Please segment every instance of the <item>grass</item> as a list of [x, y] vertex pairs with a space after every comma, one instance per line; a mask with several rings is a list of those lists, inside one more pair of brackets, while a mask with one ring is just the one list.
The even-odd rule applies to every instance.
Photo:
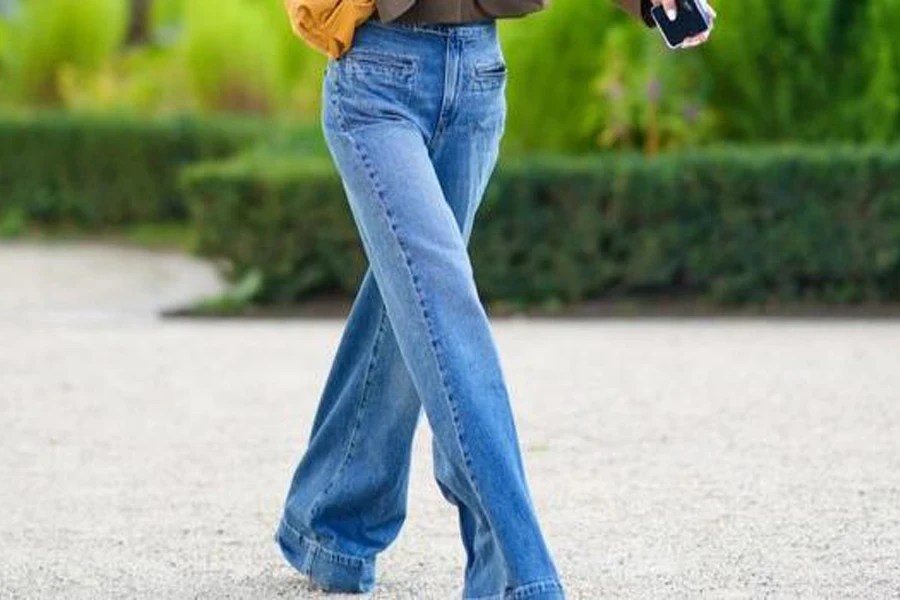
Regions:
[[39, 225], [27, 223], [21, 215], [17, 216], [15, 211], [9, 211], [0, 218], [0, 239], [10, 239], [47, 242], [74, 241], [91, 241], [118, 244], [153, 250], [179, 251], [192, 254], [196, 246], [196, 238], [194, 230], [189, 224], [181, 222], [153, 223], [126, 225], [99, 231], [90, 231], [69, 224]]

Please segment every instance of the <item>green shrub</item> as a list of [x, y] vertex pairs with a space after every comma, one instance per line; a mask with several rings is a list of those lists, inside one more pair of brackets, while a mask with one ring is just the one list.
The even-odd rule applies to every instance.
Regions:
[[[726, 148], [651, 159], [636, 156], [604, 157], [541, 156], [502, 160], [487, 192], [471, 242], [471, 253], [482, 297], [486, 300], [544, 305], [596, 299], [683, 297], [728, 304], [759, 303], [897, 301], [900, 297], [900, 148], [775, 149], [744, 152]], [[339, 178], [328, 160], [271, 162], [258, 158], [190, 167], [181, 179], [190, 203], [201, 252], [228, 260], [232, 278], [261, 277], [256, 300], [265, 303], [291, 303], [321, 292], [354, 293], [366, 264]]]
[[302, 160], [278, 159], [258, 155], [222, 164], [207, 163], [191, 167], [183, 173], [182, 182], [191, 202], [192, 220], [197, 231], [198, 250], [206, 255], [226, 257], [230, 263], [229, 272], [236, 280], [258, 271], [264, 277], [256, 300], [265, 303], [289, 303], [320, 291], [352, 289], [364, 265], [348, 208], [343, 200], [342, 184], [330, 161], [323, 157]]
[[61, 72], [66, 68], [75, 68], [89, 71], [98, 68], [120, 47], [126, 31], [128, 12], [127, 4], [121, 0], [43, 0], [23, 3], [13, 22], [6, 27], [4, 35], [5, 83], [21, 102], [48, 105], [57, 105], [60, 99], [58, 81]]
[[605, 39], [605, 28], [625, 17], [618, 15], [614, 7], [580, 0], [553, 0], [554, 7], [522, 18], [503, 22], [500, 27], [503, 50], [509, 70], [507, 89], [508, 106], [505, 148], [515, 152], [539, 149], [558, 151], [583, 151], [595, 148], [594, 136], [588, 124], [588, 111], [597, 98], [590, 83], [602, 68], [601, 55]]
[[605, 33], [598, 75], [594, 78], [591, 101], [585, 109], [585, 122], [594, 138], [593, 147], [638, 150], [651, 155], [681, 147], [698, 145], [712, 140], [714, 121], [708, 106], [708, 79], [703, 71], [700, 53], [672, 53], [658, 39], [632, 23], [617, 23], [609, 25]]
[[900, 124], [896, 108], [899, 88], [896, 72], [900, 44], [896, 33], [900, 20], [900, 4], [892, 0], [869, 0], [865, 2], [847, 2], [843, 0], [822, 0], [812, 3], [802, 0], [743, 0], [739, 2], [725, 2], [719, 11], [722, 27], [718, 27], [709, 43], [700, 51], [712, 83], [710, 101], [719, 118], [719, 139], [747, 141], [795, 140], [800, 141], [893, 141], [900, 133]]
[[321, 89], [327, 57], [311, 49], [294, 34], [283, 1], [274, 2], [269, 0], [251, 0], [266, 13], [271, 23], [270, 34], [276, 39], [281, 57], [280, 63], [283, 71], [282, 76], [287, 83], [286, 105], [287, 111], [302, 118], [318, 118], [322, 96]]
[[254, 120], [175, 118], [148, 120], [130, 116], [107, 116], [58, 113], [39, 113], [34, 115], [0, 117], [0, 211], [17, 206], [30, 221], [46, 223], [69, 222], [82, 227], [98, 227], [135, 222], [175, 220], [185, 218], [186, 210], [176, 183], [178, 169], [194, 161], [229, 156], [261, 144], [278, 144], [286, 154], [292, 146], [316, 147], [319, 139], [306, 127]]
[[0, 240], [18, 237], [24, 233], [27, 225], [25, 216], [22, 210], [14, 207], [0, 212]]
[[[818, 0], [718, 0], [720, 24], [709, 43], [689, 52], [668, 52], [658, 34], [605, 1], [554, 0], [553, 7], [521, 19], [503, 19], [499, 27], [510, 70], [505, 152], [549, 151], [592, 153], [602, 149], [635, 149], [651, 154], [675, 148], [702, 146], [721, 141], [736, 142], [827, 141], [892, 142], [900, 135], [900, 2], [893, 0]], [[293, 35], [282, 2], [267, 0], [153, 0], [152, 44], [123, 49], [128, 3], [122, 0], [0, 0], [0, 107], [44, 104], [88, 110], [117, 109], [155, 115], [186, 110], [280, 114], [315, 120], [319, 112], [324, 58]]]
[[509, 65], [507, 150], [592, 152], [600, 148], [636, 148], [652, 153], [674, 147], [707, 145], [719, 141], [763, 142], [800, 141], [888, 142], [898, 139], [900, 129], [900, 2], [885, 0], [850, 2], [843, 0], [722, 0], [716, 3], [720, 21], [708, 44], [688, 52], [668, 52], [657, 33], [609, 5], [573, 0], [556, 0], [551, 10], [502, 24], [501, 32]]
[[273, 35], [274, 24], [265, 10], [245, 0], [191, 0], [186, 10], [186, 16], [183, 49], [191, 89], [201, 108], [220, 111], [270, 113], [279, 106], [286, 88], [284, 58], [278, 36]]
[[111, 59], [102, 67], [92, 72], [85, 72], [68, 69], [63, 72], [59, 80], [59, 90], [62, 108], [74, 111], [87, 112], [132, 113], [136, 115], [159, 116], [170, 114], [183, 114], [194, 107], [183, 73], [167, 51], [151, 46], [138, 46]]
[[712, 113], [708, 108], [710, 81], [699, 52], [670, 52], [658, 34], [614, 6], [612, 2], [597, 3], [574, 0], [555, 0], [552, 10], [542, 11], [525, 19], [505, 21], [500, 29], [509, 69], [507, 131], [504, 143], [507, 152], [550, 151], [573, 153], [594, 152], [601, 148], [642, 149], [651, 154], [678, 147], [697, 145], [709, 141], [714, 135]]
[[[326, 58], [311, 50], [294, 35], [283, 3], [269, 0], [228, 0], [224, 2], [195, 4], [186, 0], [155, 0], [153, 14], [154, 39], [161, 45], [180, 49], [170, 62], [178, 64], [185, 63], [184, 70], [192, 81], [198, 106], [211, 110], [266, 110], [275, 109], [304, 118], [315, 117], [319, 111], [321, 79]], [[264, 101], [248, 104], [231, 95], [228, 89], [237, 86], [256, 86], [261, 61], [267, 61], [263, 67]], [[222, 61], [233, 53], [238, 55], [238, 61]], [[221, 8], [226, 11], [226, 19], [216, 14]], [[277, 55], [274, 61], [268, 58]]]
[[861, 89], [865, 91], [858, 103], [854, 104], [857, 110], [848, 116], [858, 120], [861, 128], [857, 139], [885, 142], [896, 140], [900, 133], [900, 36], [896, 35], [900, 27], [900, 5], [894, 0], [869, 0], [867, 16], [869, 29], [865, 40], [858, 43], [865, 63], [871, 69], [856, 78], [860, 85], [852, 94]]

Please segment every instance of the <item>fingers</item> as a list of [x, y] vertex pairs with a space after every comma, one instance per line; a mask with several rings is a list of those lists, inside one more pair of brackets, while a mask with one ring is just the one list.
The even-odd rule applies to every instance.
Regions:
[[709, 15], [709, 29], [701, 34], [688, 38], [681, 44], [680, 48], [692, 48], [700, 45], [704, 43], [708, 40], [713, 29], [717, 14], [714, 8], [709, 3], [705, 2], [704, 3]]
[[676, 20], [677, 16], [677, 0], [661, 0], [660, 4], [661, 3], [670, 21]]
[[698, 46], [702, 44], [708, 40], [709, 36], [709, 32], [708, 31], [692, 37], [686, 39], [681, 45], [682, 48], [690, 48]]

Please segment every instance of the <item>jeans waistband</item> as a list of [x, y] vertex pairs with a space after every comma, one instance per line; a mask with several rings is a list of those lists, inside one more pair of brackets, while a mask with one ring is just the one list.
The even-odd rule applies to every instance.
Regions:
[[450, 37], [488, 37], [496, 34], [496, 19], [491, 18], [459, 23], [431, 23], [423, 22], [419, 23], [394, 21], [388, 22], [381, 22], [376, 17], [364, 22], [368, 25], [384, 28], [423, 32]]

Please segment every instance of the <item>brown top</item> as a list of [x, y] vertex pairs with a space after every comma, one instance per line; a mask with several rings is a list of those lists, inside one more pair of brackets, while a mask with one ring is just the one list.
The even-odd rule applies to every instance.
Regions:
[[422, 22], [433, 23], [463, 23], [486, 19], [519, 17], [543, 9], [551, 0], [376, 0], [376, 13], [372, 17], [385, 22], [395, 21], [406, 23]]
[[[553, 0], [376, 0], [376, 12], [370, 17], [385, 22], [395, 21], [405, 23], [425, 22], [432, 23], [461, 23], [494, 18], [509, 18], [520, 17], [546, 8]], [[648, 22], [649, 0], [614, 0], [617, 5], [634, 16], [642, 19], [652, 27], [652, 21]]]

